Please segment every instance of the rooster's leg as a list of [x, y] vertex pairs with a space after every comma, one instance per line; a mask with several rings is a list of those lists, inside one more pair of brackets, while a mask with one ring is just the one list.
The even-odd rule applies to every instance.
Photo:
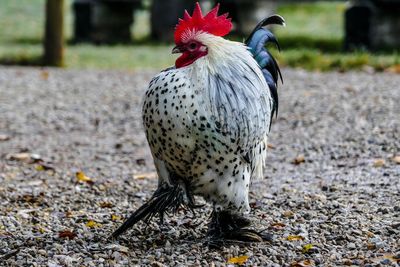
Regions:
[[250, 220], [244, 217], [237, 214], [233, 214], [228, 211], [213, 211], [211, 221], [209, 225], [208, 234], [209, 238], [208, 245], [214, 248], [219, 248], [225, 244], [230, 243], [237, 241], [242, 242], [256, 242], [271, 241], [273, 236], [262, 231], [259, 232], [255, 230], [248, 228], [251, 224]]

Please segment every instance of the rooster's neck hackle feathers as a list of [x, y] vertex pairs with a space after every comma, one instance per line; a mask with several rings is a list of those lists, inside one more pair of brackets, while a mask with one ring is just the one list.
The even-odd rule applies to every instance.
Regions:
[[242, 66], [247, 66], [257, 71], [259, 68], [251, 53], [246, 46], [242, 43], [228, 40], [218, 36], [216, 36], [203, 32], [195, 35], [194, 39], [206, 45], [208, 49], [208, 55], [196, 61], [188, 67], [192, 67], [196, 73], [201, 65], [201, 69], [209, 71], [205, 75], [211, 74], [212, 75], [218, 74], [223, 75], [226, 70], [242, 72], [243, 70]]
[[185, 11], [183, 19], [179, 19], [179, 21], [176, 27], [174, 36], [176, 44], [184, 43], [192, 33], [205, 32], [217, 36], [225, 36], [231, 31], [232, 27], [232, 23], [230, 18], [227, 18], [228, 12], [218, 17], [219, 4], [206, 15], [204, 17], [199, 3], [197, 3], [195, 8], [192, 16], [191, 17], [187, 11]]

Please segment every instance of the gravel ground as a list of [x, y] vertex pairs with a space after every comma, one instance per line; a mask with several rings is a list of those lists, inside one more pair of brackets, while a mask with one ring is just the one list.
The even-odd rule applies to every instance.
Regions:
[[[285, 84], [279, 89], [281, 102], [279, 116], [272, 128], [271, 145], [264, 180], [254, 181], [251, 194], [252, 217], [258, 229], [265, 229], [274, 235], [273, 241], [259, 244], [242, 245], [237, 244], [217, 250], [210, 250], [203, 244], [211, 207], [205, 206], [194, 215], [183, 210], [167, 218], [167, 224], [161, 227], [155, 218], [147, 227], [142, 223], [116, 241], [107, 238], [128, 213], [134, 210], [150, 197], [157, 184], [153, 165], [141, 126], [141, 95], [154, 72], [109, 72], [0, 67], [0, 233], [0, 266], [121, 266], [125, 265], [178, 266], [226, 266], [232, 257], [249, 256], [244, 264], [251, 266], [400, 266], [400, 104], [400, 77], [393, 74], [360, 72], [340, 73], [310, 73], [300, 70], [284, 69]], [[76, 177], [77, 171], [82, 171], [86, 176]]]

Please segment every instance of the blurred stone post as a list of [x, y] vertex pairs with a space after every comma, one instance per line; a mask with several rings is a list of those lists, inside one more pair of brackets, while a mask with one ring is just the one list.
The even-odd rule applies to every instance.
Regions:
[[235, 23], [236, 27], [235, 32], [240, 35], [247, 36], [261, 20], [275, 13], [278, 4], [278, 0], [251, 0], [253, 1], [245, 0], [221, 0], [221, 13], [229, 12]]
[[373, 0], [375, 7], [371, 22], [371, 36], [370, 40], [371, 44], [371, 48], [375, 50], [384, 49], [400, 49], [400, 0]]
[[73, 4], [74, 18], [74, 42], [93, 42], [97, 44], [105, 44], [128, 43], [132, 42], [131, 27], [134, 22], [134, 11], [141, 7], [142, 0], [74, 0]]
[[46, 7], [45, 32], [44, 45], [44, 64], [50, 66], [63, 66], [64, 62], [63, 61], [64, 37], [63, 25], [64, 15], [64, 0], [46, 0]]
[[[221, 0], [217, 1], [207, 0], [199, 1], [205, 12], [209, 9], [215, 6], [216, 3], [220, 3], [220, 15], [228, 11], [235, 24], [235, 33], [242, 35], [246, 35], [250, 33], [258, 22], [275, 12], [278, 1], [276, 0]], [[169, 42], [173, 40], [173, 36], [174, 28], [178, 21], [183, 15], [184, 10], [186, 9], [191, 13], [197, 0], [154, 0], [151, 9], [151, 34], [153, 39], [166, 42]]]
[[140, 4], [140, 0], [95, 0], [92, 9], [92, 23], [93, 31], [91, 37], [94, 42], [99, 43], [113, 44], [114, 43], [127, 43], [131, 42], [131, 32], [130, 30], [131, 26], [134, 22], [134, 11]]
[[382, 49], [398, 49], [400, 46], [400, 0], [351, 0], [345, 14], [345, 43], [344, 45], [346, 50], [363, 49], [381, 50]]
[[156, 40], [166, 42], [170, 42], [173, 40], [173, 36], [174, 30], [179, 18], [183, 16], [185, 8], [191, 14], [197, 1], [195, 0], [153, 0], [151, 8], [151, 37]]
[[74, 35], [73, 40], [75, 43], [84, 42], [90, 42], [91, 35], [93, 27], [92, 26], [92, 10], [93, 0], [73, 0], [72, 6], [74, 17]]

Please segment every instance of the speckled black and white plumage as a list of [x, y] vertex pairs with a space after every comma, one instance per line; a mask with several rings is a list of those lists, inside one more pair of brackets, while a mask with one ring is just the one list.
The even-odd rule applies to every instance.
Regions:
[[246, 213], [250, 210], [248, 196], [249, 187], [252, 179], [262, 177], [267, 145], [267, 138], [270, 126], [273, 107], [273, 99], [261, 69], [247, 48], [243, 44], [226, 40], [222, 38], [203, 33], [196, 38], [208, 47], [208, 54], [187, 67], [169, 69], [159, 74], [151, 81], [145, 97], [143, 109], [143, 120], [147, 138], [153, 155], [161, 184], [169, 184], [184, 183], [192, 193], [203, 196], [214, 204], [216, 210], [227, 210], [237, 213]]

